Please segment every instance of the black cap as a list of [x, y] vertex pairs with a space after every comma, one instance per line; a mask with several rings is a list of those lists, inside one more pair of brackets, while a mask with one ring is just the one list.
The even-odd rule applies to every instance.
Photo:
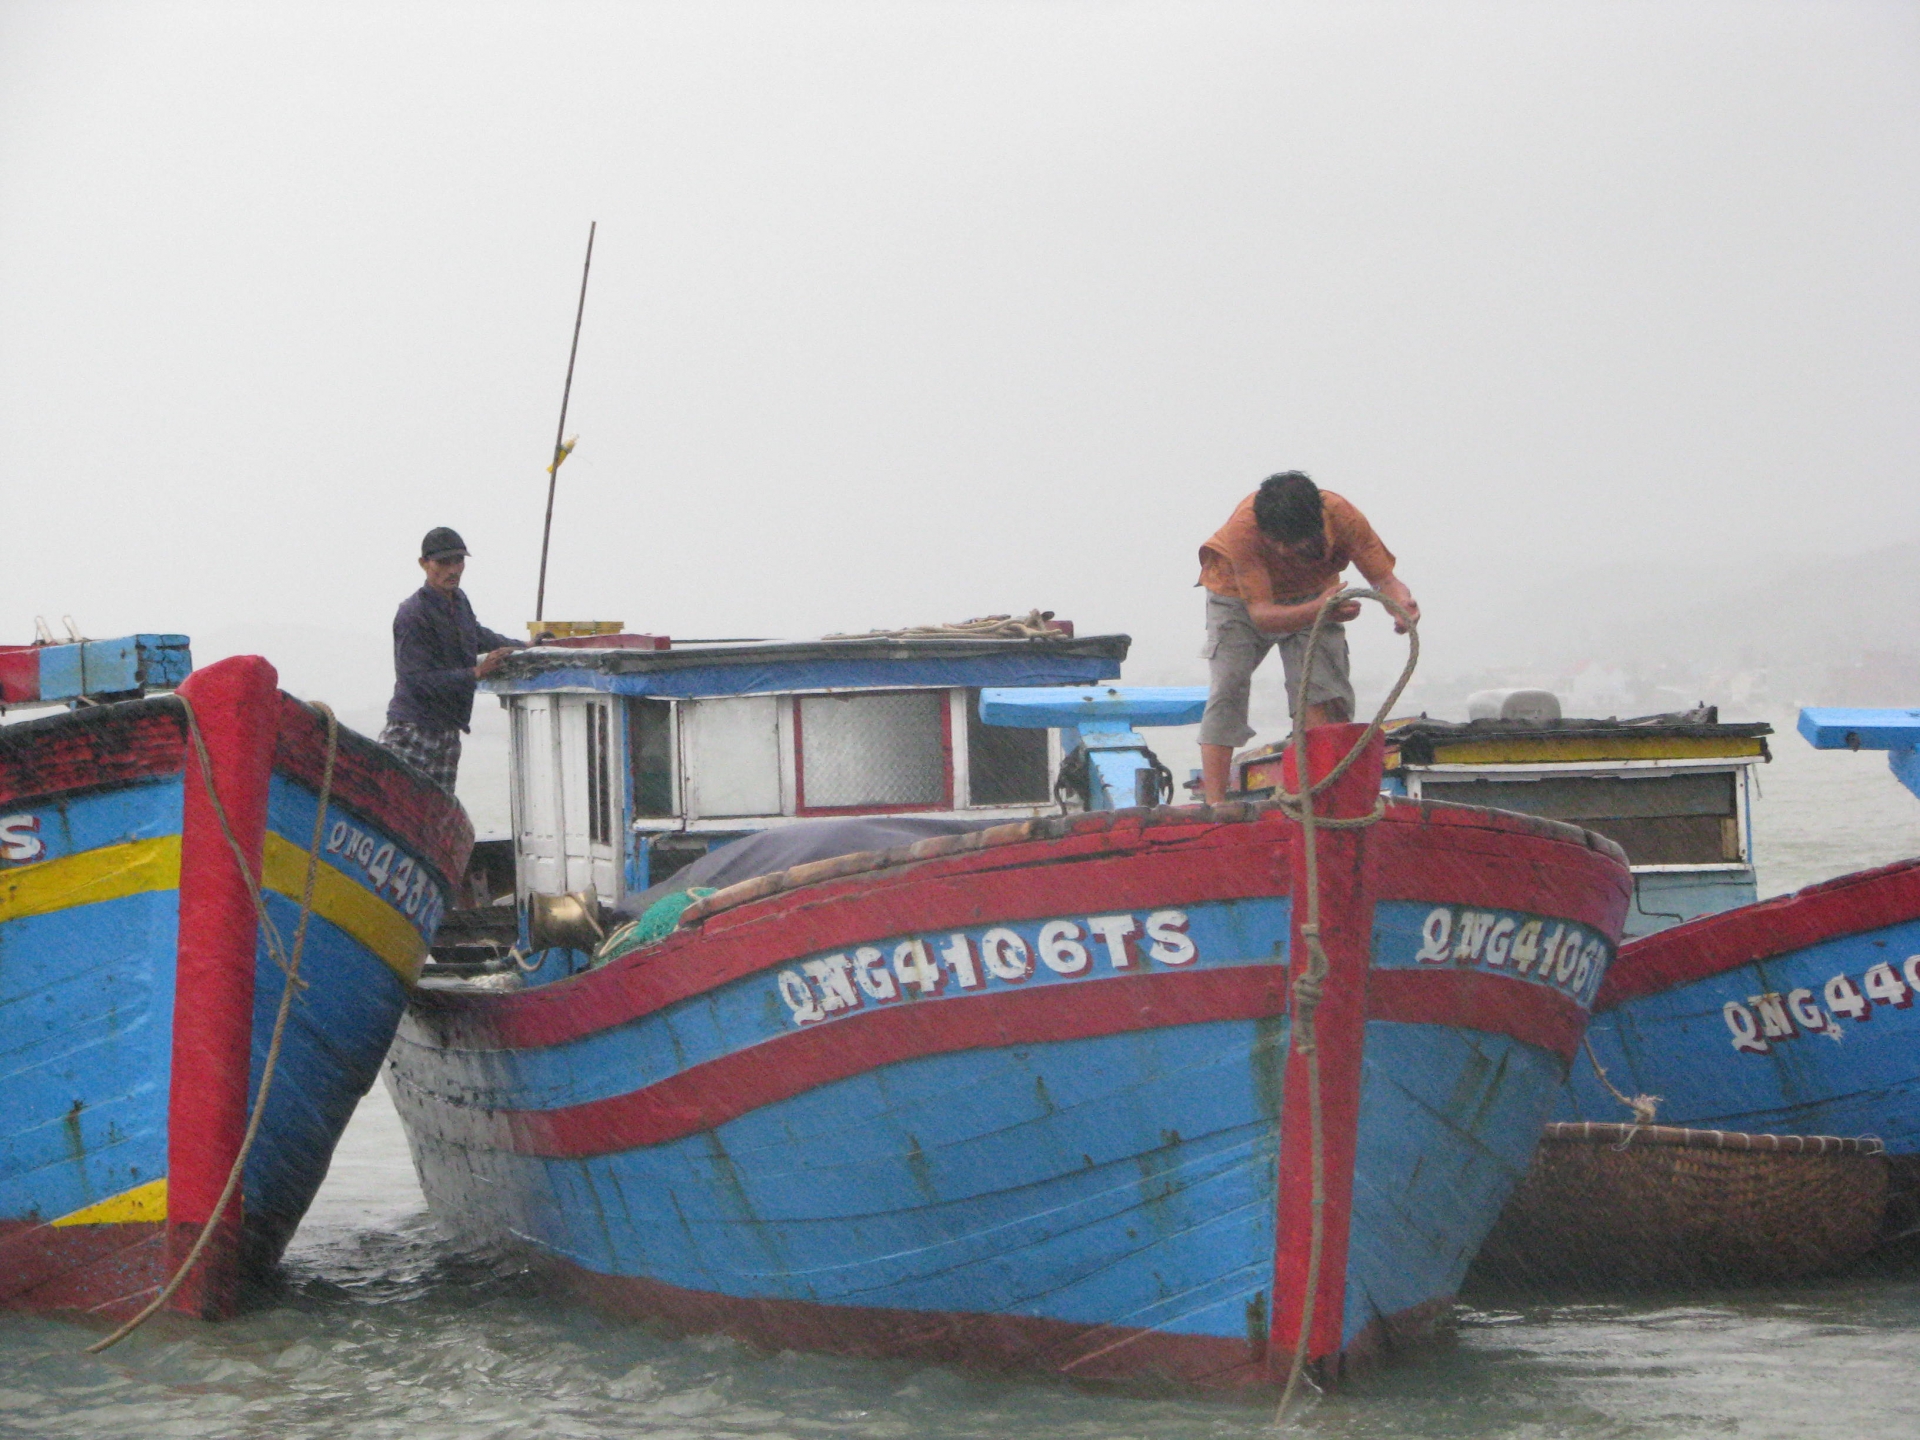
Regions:
[[460, 535], [450, 527], [440, 526], [429, 531], [423, 539], [421, 547], [421, 558], [447, 558], [455, 555], [464, 556], [470, 553]]

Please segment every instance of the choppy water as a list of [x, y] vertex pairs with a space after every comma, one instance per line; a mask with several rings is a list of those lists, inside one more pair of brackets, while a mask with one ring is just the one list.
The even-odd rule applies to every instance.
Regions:
[[[940, 1369], [755, 1352], [724, 1341], [667, 1339], [553, 1304], [526, 1279], [448, 1245], [424, 1210], [392, 1107], [378, 1090], [356, 1115], [321, 1196], [289, 1255], [277, 1303], [224, 1327], [157, 1322], [103, 1358], [81, 1353], [92, 1332], [66, 1322], [0, 1315], [0, 1435], [96, 1437], [404, 1437], [419, 1440], [536, 1436], [706, 1440], [710, 1437], [977, 1437], [1178, 1440], [1271, 1434], [1266, 1412], [1227, 1402], [1124, 1398], [1053, 1383], [988, 1381]], [[1514, 1440], [1623, 1440], [1627, 1437], [1913, 1437], [1920, 1427], [1920, 1265], [1800, 1285], [1714, 1294], [1463, 1309], [1451, 1344], [1314, 1404], [1289, 1430], [1320, 1437], [1510, 1437]], [[1757, 825], [1764, 894], [1920, 851], [1920, 807], [1887, 777], [1882, 756], [1814, 755], [1789, 736], [1766, 774]]]

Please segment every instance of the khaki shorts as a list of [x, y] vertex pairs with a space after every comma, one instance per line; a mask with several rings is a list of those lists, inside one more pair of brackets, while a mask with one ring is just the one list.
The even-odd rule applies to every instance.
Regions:
[[[1305, 630], [1287, 635], [1271, 635], [1254, 628], [1244, 601], [1208, 592], [1206, 606], [1207, 639], [1200, 656], [1210, 662], [1210, 691], [1199, 734], [1199, 743], [1239, 748], [1256, 733], [1247, 722], [1251, 678], [1270, 648], [1278, 646], [1283, 663], [1290, 713], [1298, 706], [1297, 692], [1310, 632]], [[1349, 653], [1343, 625], [1324, 625], [1314, 662], [1314, 671], [1306, 699], [1309, 705], [1342, 702], [1349, 718], [1353, 713], [1354, 695], [1349, 676]]]

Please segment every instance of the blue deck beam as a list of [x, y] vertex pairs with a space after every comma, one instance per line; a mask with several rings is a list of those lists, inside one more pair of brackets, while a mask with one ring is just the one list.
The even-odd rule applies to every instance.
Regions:
[[1135, 727], [1198, 724], [1204, 711], [1208, 693], [1205, 687], [1074, 686], [1070, 687], [982, 689], [980, 701], [980, 718], [991, 725], [1024, 728], [1065, 728], [1082, 726], [1094, 721], [1119, 721]]
[[1885, 750], [1920, 746], [1920, 709], [1854, 708], [1810, 708], [1801, 709], [1797, 729], [1817, 749], [1854, 749]]
[[1920, 713], [1920, 709], [1860, 708], [1808, 708], [1802, 708], [1796, 728], [1817, 749], [1882, 750], [1889, 752], [1889, 766], [1898, 781], [1920, 798]]

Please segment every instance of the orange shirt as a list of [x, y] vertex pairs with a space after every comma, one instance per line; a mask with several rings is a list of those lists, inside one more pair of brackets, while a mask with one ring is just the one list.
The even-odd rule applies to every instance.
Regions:
[[1394, 571], [1395, 559], [1378, 538], [1364, 515], [1343, 497], [1324, 489], [1321, 493], [1326, 542], [1322, 559], [1310, 560], [1293, 557], [1259, 531], [1254, 514], [1254, 495], [1247, 496], [1230, 518], [1200, 549], [1201, 574], [1199, 583], [1216, 594], [1253, 603], [1297, 603], [1321, 594], [1350, 565], [1356, 565], [1370, 583], [1376, 585]]

